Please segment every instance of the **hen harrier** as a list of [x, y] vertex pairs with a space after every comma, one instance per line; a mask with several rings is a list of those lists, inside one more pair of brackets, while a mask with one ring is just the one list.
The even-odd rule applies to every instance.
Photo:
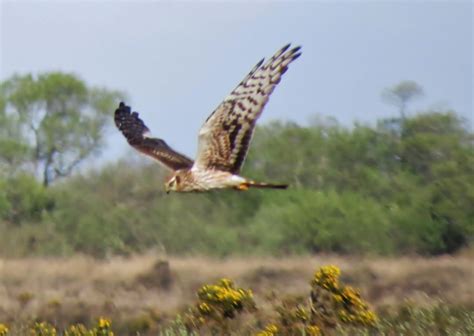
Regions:
[[301, 55], [300, 47], [291, 48], [289, 43], [280, 50], [264, 64], [263, 58], [239, 84], [209, 116], [199, 131], [197, 156], [194, 162], [189, 158], [175, 151], [162, 139], [150, 137], [149, 130], [136, 112], [131, 113], [131, 108], [121, 102], [115, 113], [115, 124], [125, 137], [130, 145], [139, 151], [156, 159], [174, 172], [165, 184], [165, 192], [174, 191], [178, 192], [207, 191], [212, 189], [231, 188], [239, 190], [246, 190], [250, 188], [272, 188], [285, 189], [288, 185], [256, 182], [240, 176], [239, 173], [245, 159], [255, 127], [256, 122], [275, 87], [280, 81], [281, 77], [286, 71], [290, 63]]

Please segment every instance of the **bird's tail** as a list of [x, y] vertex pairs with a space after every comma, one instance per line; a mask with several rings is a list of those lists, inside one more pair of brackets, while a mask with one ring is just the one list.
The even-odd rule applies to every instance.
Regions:
[[237, 188], [239, 190], [247, 190], [250, 188], [275, 189], [287, 189], [289, 185], [285, 184], [275, 184], [259, 182], [251, 181], [247, 181], [245, 182], [240, 184]]

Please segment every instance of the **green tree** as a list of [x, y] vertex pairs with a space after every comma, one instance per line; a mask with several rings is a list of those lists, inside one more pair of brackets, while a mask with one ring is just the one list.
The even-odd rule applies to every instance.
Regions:
[[1, 161], [13, 170], [20, 166], [33, 172], [41, 177], [44, 185], [47, 186], [60, 177], [68, 176], [78, 165], [101, 147], [104, 139], [104, 129], [110, 122], [110, 115], [118, 101], [123, 98], [123, 94], [117, 91], [112, 91], [102, 88], [90, 87], [75, 75], [58, 72], [50, 72], [37, 75], [15, 75], [0, 84], [0, 137]]
[[33, 222], [39, 221], [42, 217], [43, 211], [52, 209], [54, 205], [54, 200], [45, 187], [35, 179], [32, 175], [20, 173], [6, 179], [0, 179], [0, 219], [4, 219], [11, 224], [21, 224], [26, 221]]
[[433, 253], [452, 252], [469, 243], [474, 233], [474, 170], [474, 136], [469, 129], [466, 121], [451, 112], [435, 112], [422, 114], [407, 120], [405, 124], [405, 136], [402, 140], [401, 147], [401, 154], [403, 167], [420, 178], [420, 187], [429, 191], [429, 198], [428, 202], [432, 221], [436, 223], [441, 234], [441, 246]]
[[401, 147], [401, 154], [405, 167], [418, 175], [422, 176], [427, 182], [433, 182], [436, 178], [447, 176], [448, 172], [443, 169], [443, 173], [439, 172], [440, 166], [445, 166], [454, 165], [461, 169], [460, 171], [451, 170], [451, 174], [457, 174], [461, 172], [473, 172], [472, 160], [474, 153], [473, 146], [474, 142], [474, 138], [473, 134], [469, 132], [466, 121], [462, 119], [452, 112], [432, 112], [425, 113], [409, 119], [405, 123], [405, 136], [402, 140]]
[[411, 101], [422, 96], [423, 96], [424, 92], [422, 87], [414, 81], [410, 80], [405, 80], [392, 87], [385, 89], [382, 93], [382, 98], [389, 103], [399, 107], [400, 117], [402, 121], [406, 118], [406, 112], [407, 104]]
[[[14, 116], [6, 113], [6, 107], [7, 103], [4, 96], [0, 94], [0, 171], [4, 174], [17, 171], [27, 159], [28, 155], [28, 145], [21, 135], [19, 124]], [[3, 93], [1, 90], [2, 86], [0, 86], [0, 93]]]

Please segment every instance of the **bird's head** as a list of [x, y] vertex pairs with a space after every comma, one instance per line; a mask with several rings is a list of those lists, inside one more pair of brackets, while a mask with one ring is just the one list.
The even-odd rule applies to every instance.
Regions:
[[180, 191], [181, 189], [183, 179], [182, 172], [178, 170], [179, 171], [174, 172], [173, 175], [170, 176], [165, 183], [165, 190], [167, 194], [171, 191]]

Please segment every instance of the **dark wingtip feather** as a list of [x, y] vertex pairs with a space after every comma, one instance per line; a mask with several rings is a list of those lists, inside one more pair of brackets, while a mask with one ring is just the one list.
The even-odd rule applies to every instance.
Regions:
[[300, 46], [298, 46], [294, 48], [290, 51], [293, 53], [297, 53], [300, 49], [301, 50], [302, 47]]
[[114, 119], [116, 126], [122, 133], [126, 138], [129, 143], [132, 144], [142, 138], [145, 133], [149, 132], [149, 129], [145, 125], [143, 121], [139, 117], [138, 112], [131, 112], [131, 107], [126, 105], [122, 102], [121, 102], [115, 112]]
[[291, 45], [291, 43], [289, 43], [287, 44], [281, 48], [282, 53], [283, 52], [287, 50]]
[[297, 53], [292, 56], [292, 60], [294, 60], [301, 56], [302, 53]]

